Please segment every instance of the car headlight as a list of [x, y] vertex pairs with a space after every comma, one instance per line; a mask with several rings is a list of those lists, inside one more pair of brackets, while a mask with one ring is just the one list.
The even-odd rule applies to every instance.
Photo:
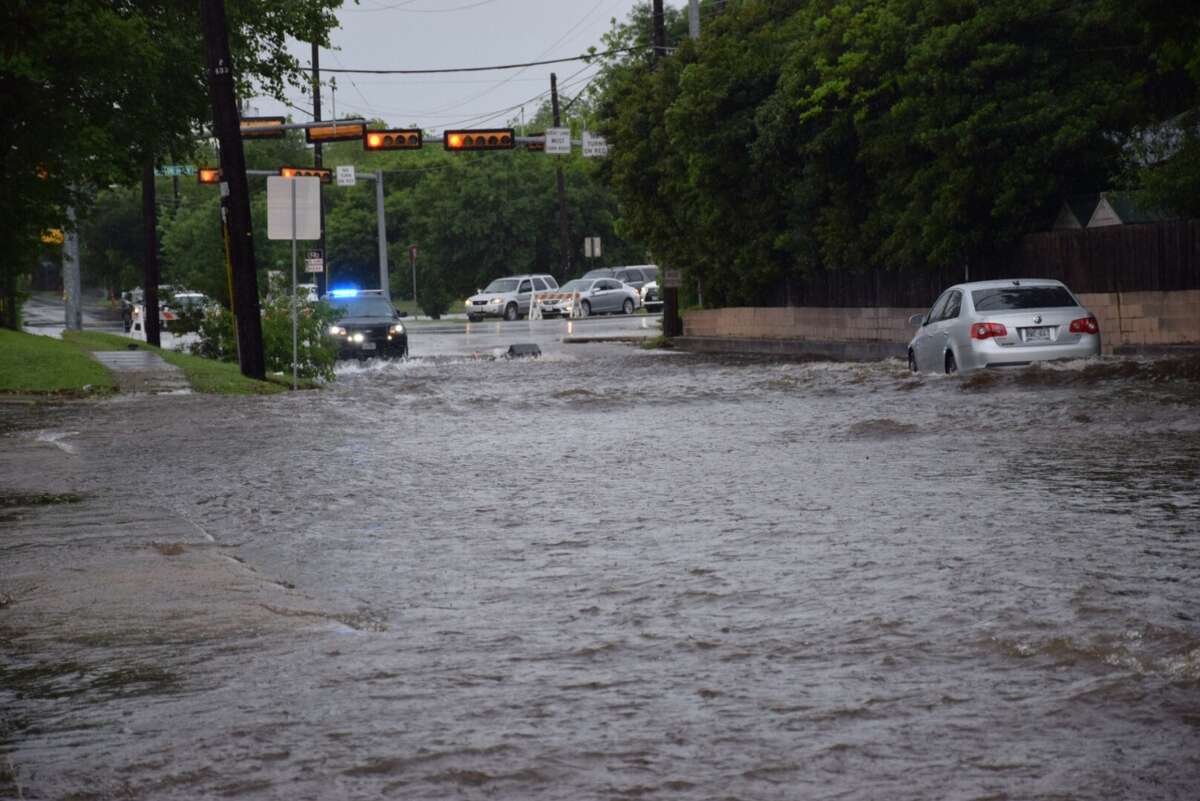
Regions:
[[472, 304], [472, 303], [471, 299], [468, 299], [464, 301], [464, 305], [469, 308]]
[[405, 331], [403, 324], [396, 324], [391, 326], [389, 330], [389, 334], [403, 334]]
[[350, 338], [356, 343], [362, 343], [364, 340], [364, 335], [361, 333], [356, 333]]
[[347, 333], [345, 328], [337, 325], [334, 325], [329, 328], [329, 333], [336, 336], [340, 335], [344, 335]]

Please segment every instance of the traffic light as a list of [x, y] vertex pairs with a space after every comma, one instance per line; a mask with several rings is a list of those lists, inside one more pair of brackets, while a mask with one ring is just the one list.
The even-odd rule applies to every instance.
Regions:
[[338, 121], [311, 127], [305, 128], [306, 141], [310, 144], [321, 142], [345, 141], [354, 140], [362, 138], [366, 130], [365, 123], [352, 121]]
[[239, 122], [240, 134], [243, 139], [275, 139], [284, 138], [286, 131], [278, 126], [285, 124], [286, 120], [281, 116], [272, 116], [268, 117], [242, 117]]
[[280, 168], [280, 176], [289, 178], [300, 177], [318, 177], [322, 183], [331, 183], [333, 179], [333, 170], [325, 168], [284, 166]]
[[198, 183], [205, 184], [216, 184], [221, 182], [222, 174], [219, 168], [202, 167], [197, 169], [197, 177]]
[[364, 131], [363, 140], [364, 149], [368, 151], [399, 150], [407, 150], [420, 149], [423, 144], [423, 135], [421, 129], [394, 129], [390, 130], [378, 130]]
[[502, 129], [470, 129], [448, 130], [444, 131], [443, 140], [445, 150], [452, 151], [469, 151], [513, 149], [515, 141], [514, 132], [510, 127]]

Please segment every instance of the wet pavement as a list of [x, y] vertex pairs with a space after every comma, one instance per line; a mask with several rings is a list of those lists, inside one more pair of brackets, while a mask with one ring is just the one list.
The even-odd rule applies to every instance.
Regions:
[[[956, 377], [910, 377], [900, 362], [862, 365], [703, 357], [616, 344], [561, 344], [561, 337], [517, 322], [470, 334], [413, 329], [411, 361], [346, 365], [327, 390], [269, 397], [123, 396], [92, 403], [0, 406], [0, 798], [95, 798], [908, 799], [1194, 799], [1200, 782], [1200, 381], [1195, 365], [1106, 361]], [[494, 358], [520, 340], [544, 342], [542, 359]]]

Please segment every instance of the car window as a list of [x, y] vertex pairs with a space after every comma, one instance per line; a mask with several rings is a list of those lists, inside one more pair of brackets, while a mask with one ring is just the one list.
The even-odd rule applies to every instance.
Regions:
[[514, 291], [517, 284], [516, 280], [512, 279], [497, 279], [489, 284], [484, 290], [484, 293], [505, 293]]
[[625, 277], [620, 279], [628, 283], [639, 282], [644, 282], [645, 278], [640, 270], [629, 270], [625, 272]]
[[543, 291], [548, 288], [545, 282], [540, 278], [536, 277], [532, 279], [535, 290], [539, 291]]
[[548, 275], [544, 277], [547, 284], [551, 289], [555, 289], [560, 288], [553, 276]]
[[950, 291], [942, 294], [932, 307], [926, 317], [926, 323], [932, 323], [938, 321], [941, 317], [950, 296]]
[[599, 288], [603, 290], [613, 290], [619, 287], [617, 282], [613, 280], [610, 279], [599, 282]]
[[523, 280], [520, 284], [518, 291], [518, 293], [526, 293], [531, 291], [531, 285], [529, 280]]
[[1068, 307], [1074, 307], [1079, 305], [1065, 288], [1058, 286], [1014, 286], [975, 290], [972, 291], [972, 301], [977, 311], [989, 311]]
[[961, 311], [962, 293], [956, 290], [952, 292], [945, 308], [941, 319], [954, 319], [958, 317]]

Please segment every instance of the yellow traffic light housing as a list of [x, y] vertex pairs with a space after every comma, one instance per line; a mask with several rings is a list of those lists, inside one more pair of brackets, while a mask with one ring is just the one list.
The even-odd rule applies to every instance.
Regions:
[[332, 122], [322, 125], [305, 128], [306, 141], [310, 144], [321, 142], [346, 141], [361, 139], [364, 135], [366, 130], [365, 124], [360, 122]]
[[449, 151], [506, 150], [513, 148], [515, 143], [514, 131], [510, 127], [501, 129], [461, 129], [444, 131], [443, 140], [444, 148]]
[[270, 116], [268, 117], [245, 117], [240, 119], [239, 124], [240, 134], [243, 139], [277, 139], [284, 138], [286, 131], [278, 126], [285, 124], [286, 120], [281, 116]]
[[198, 183], [205, 184], [216, 184], [221, 182], [222, 174], [219, 168], [200, 167], [197, 171], [197, 177]]
[[423, 145], [423, 132], [419, 129], [390, 129], [388, 130], [375, 130], [365, 131], [363, 135], [363, 142], [364, 150], [371, 151], [400, 150], [411, 150], [420, 149]]
[[280, 176], [289, 178], [300, 177], [318, 177], [322, 183], [331, 183], [333, 179], [333, 170], [325, 168], [284, 166], [280, 168]]

